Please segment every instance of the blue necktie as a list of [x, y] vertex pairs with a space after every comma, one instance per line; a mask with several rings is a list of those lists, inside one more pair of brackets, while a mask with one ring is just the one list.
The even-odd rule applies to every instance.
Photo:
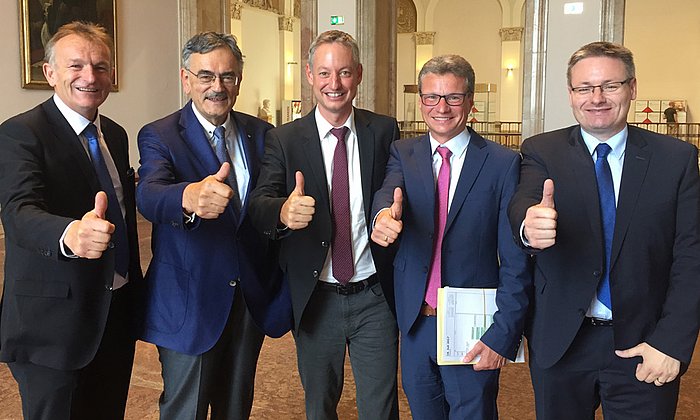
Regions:
[[240, 214], [241, 203], [234, 167], [231, 160], [230, 155], [227, 149], [225, 138], [225, 126], [219, 126], [214, 130], [213, 137], [214, 148], [217, 157], [220, 163], [229, 162], [230, 164], [230, 171], [227, 180], [234, 193], [233, 197], [231, 200], [234, 206], [235, 211]]
[[607, 160], [607, 156], [612, 150], [608, 144], [604, 143], [600, 143], [596, 148], [597, 160], [596, 158], [595, 167], [599, 198], [601, 210], [601, 217], [603, 228], [603, 236], [605, 248], [605, 265], [604, 274], [598, 286], [597, 293], [598, 300], [609, 309], [612, 311], [610, 287], [610, 266], [612, 243], [616, 217], [616, 207], [614, 189], [611, 171]]
[[96, 126], [91, 123], [84, 129], [83, 134], [87, 139], [89, 152], [93, 166], [97, 175], [101, 190], [105, 192], [108, 198], [107, 219], [115, 226], [115, 230], [111, 238], [111, 242], [114, 246], [115, 250], [115, 272], [124, 277], [126, 277], [129, 265], [129, 253], [125, 222], [121, 212], [119, 202], [114, 189], [113, 182], [106, 165], [104, 157], [100, 148], [99, 143]]

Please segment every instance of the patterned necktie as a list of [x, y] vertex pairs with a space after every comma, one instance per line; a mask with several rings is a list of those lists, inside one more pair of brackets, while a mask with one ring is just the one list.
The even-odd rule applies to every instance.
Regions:
[[451, 165], [450, 160], [452, 153], [448, 148], [440, 146], [436, 150], [442, 158], [442, 161], [438, 175], [436, 192], [435, 207], [435, 230], [436, 234], [433, 246], [433, 250], [427, 288], [424, 301], [434, 308], [437, 308], [437, 291], [441, 286], [441, 262], [442, 244], [448, 211], [448, 205]]
[[610, 287], [610, 266], [612, 243], [613, 236], [616, 217], [616, 207], [613, 183], [611, 171], [607, 159], [608, 155], [612, 149], [607, 143], [600, 143], [596, 148], [597, 158], [595, 164], [595, 168], [601, 212], [601, 217], [603, 228], [603, 236], [605, 248], [605, 265], [604, 274], [598, 286], [597, 293], [597, 299], [608, 308], [612, 310]]
[[240, 215], [241, 202], [234, 168], [226, 145], [225, 136], [225, 126], [219, 126], [214, 130], [213, 137], [213, 141], [216, 155], [220, 163], [229, 162], [230, 166], [230, 171], [226, 181], [232, 189], [234, 193], [233, 197], [231, 201], [236, 212]]
[[334, 154], [331, 188], [332, 218], [332, 252], [331, 256], [333, 277], [343, 285], [347, 284], [354, 274], [354, 266], [351, 231], [349, 189], [348, 162], [345, 138], [349, 128], [345, 126], [331, 129], [331, 133], [338, 139]]
[[125, 278], [128, 271], [129, 261], [129, 251], [125, 222], [122, 215], [118, 199], [104, 157], [100, 148], [96, 126], [91, 123], [84, 129], [83, 134], [87, 138], [89, 154], [99, 182], [101, 190], [106, 193], [108, 200], [108, 204], [106, 214], [108, 220], [115, 226], [115, 230], [111, 237], [111, 242], [114, 246], [115, 250], [115, 272]]

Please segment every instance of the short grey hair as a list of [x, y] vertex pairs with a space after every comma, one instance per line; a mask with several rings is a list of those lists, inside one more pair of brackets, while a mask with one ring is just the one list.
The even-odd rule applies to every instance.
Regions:
[[459, 78], [464, 79], [465, 83], [465, 90], [467, 94], [473, 94], [475, 83], [475, 73], [470, 63], [465, 59], [458, 55], [440, 55], [432, 58], [424, 64], [419, 73], [418, 82], [419, 93], [422, 93], [422, 79], [428, 74], [434, 74], [439, 75], [452, 74]]
[[332, 43], [338, 43], [350, 49], [351, 51], [353, 64], [356, 68], [360, 64], [359, 53], [359, 48], [354, 38], [349, 34], [345, 32], [337, 30], [331, 30], [322, 33], [316, 38], [309, 48], [308, 63], [310, 68], [313, 69], [313, 62], [315, 51], [320, 45]]
[[242, 71], [244, 62], [242, 53], [237, 43], [237, 39], [233, 35], [214, 32], [210, 31], [197, 34], [190, 38], [184, 46], [182, 52], [182, 63], [183, 67], [189, 70], [190, 58], [193, 53], [202, 54], [208, 53], [218, 48], [229, 48], [232, 53], [238, 62], [240, 67], [238, 71]]
[[71, 35], [76, 35], [87, 41], [104, 45], [109, 51], [110, 67], [114, 66], [113, 60], [114, 54], [114, 43], [111, 37], [103, 26], [89, 22], [75, 21], [62, 25], [47, 43], [45, 47], [45, 61], [53, 65], [55, 64], [55, 45], [61, 39]]
[[635, 66], [632, 52], [627, 48], [619, 44], [601, 41], [586, 44], [573, 53], [568, 62], [567, 75], [567, 83], [571, 88], [571, 75], [572, 69], [577, 63], [586, 58], [595, 57], [607, 57], [620, 60], [624, 64], [626, 72], [626, 78], [630, 79], [635, 77]]

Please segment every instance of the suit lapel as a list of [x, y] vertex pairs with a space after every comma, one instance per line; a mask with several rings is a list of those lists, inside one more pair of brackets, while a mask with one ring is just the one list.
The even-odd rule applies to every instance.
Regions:
[[616, 213], [615, 229], [613, 239], [611, 255], [611, 267], [613, 267], [619, 254], [621, 246], [630, 223], [647, 171], [650, 160], [651, 153], [646, 148], [646, 142], [642, 136], [637, 132], [630, 129], [628, 133], [628, 137], [626, 145], [624, 162]]
[[83, 177], [89, 185], [92, 191], [99, 191], [100, 187], [93, 167], [86, 150], [82, 143], [80, 138], [75, 132], [55, 104], [53, 98], [50, 98], [42, 104], [45, 111], [49, 122], [53, 127], [51, 131], [56, 139], [57, 142], [64, 143], [70, 155], [76, 156], [77, 165], [83, 174]]
[[360, 159], [361, 181], [362, 186], [364, 211], [368, 222], [371, 211], [370, 206], [372, 199], [372, 186], [374, 162], [376, 143], [374, 133], [371, 129], [369, 120], [359, 110], [355, 109], [355, 125], [357, 132], [357, 139]]
[[[236, 113], [232, 111], [231, 113], [231, 117], [235, 125], [239, 139], [243, 149], [243, 156], [245, 160], [248, 171], [250, 181], [248, 183], [246, 191], [246, 197], [249, 197], [251, 191], [254, 186], [253, 180], [257, 179], [257, 173], [259, 172], [259, 168], [257, 164], [257, 159], [255, 158], [257, 151], [253, 142], [252, 135], [246, 124], [241, 119], [236, 117]], [[243, 203], [241, 203], [241, 213], [238, 218], [237, 223], [239, 225], [245, 217], [247, 210], [248, 199]]]
[[[565, 194], [574, 194], [580, 203], [580, 208], [584, 209], [589, 216], [585, 218], [589, 221], [591, 231], [594, 237], [594, 242], [603, 246], [602, 226], [599, 199], [595, 174], [595, 170], [592, 158], [582, 138], [579, 126], [576, 126], [572, 131], [569, 138], [568, 162], [571, 162], [572, 179], [570, 181], [570, 185], [576, 188], [572, 191], [566, 191]], [[555, 180], [555, 207], [556, 205], [556, 197], [557, 185]]]
[[302, 119], [301, 123], [302, 129], [300, 133], [302, 147], [305, 152], [311, 172], [310, 177], [309, 174], [305, 174], [305, 183], [310, 183], [309, 181], [314, 183], [319, 194], [316, 198], [319, 202], [318, 208], [330, 210], [330, 201], [328, 191], [328, 182], [326, 176], [325, 169], [318, 130], [315, 119], [315, 108]]
[[445, 230], [447, 232], [463, 204], [468, 194], [475, 182], [481, 170], [488, 155], [486, 148], [486, 142], [482, 137], [473, 131], [469, 130], [471, 135], [464, 162], [458, 181], [447, 218]]

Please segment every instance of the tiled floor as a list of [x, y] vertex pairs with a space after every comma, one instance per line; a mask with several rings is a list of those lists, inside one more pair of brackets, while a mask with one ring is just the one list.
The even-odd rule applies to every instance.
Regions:
[[[266, 419], [283, 420], [304, 418], [303, 392], [296, 367], [296, 355], [292, 336], [288, 334], [279, 339], [266, 339], [260, 357], [257, 373], [254, 405], [251, 417], [255, 419]], [[155, 349], [151, 344], [139, 343], [132, 378], [126, 416], [130, 420], [150, 420], [158, 418], [157, 400], [162, 386], [159, 363]], [[526, 364], [506, 366], [502, 371], [498, 404], [501, 419], [534, 420], [533, 396]], [[682, 383], [677, 419], [700, 419], [700, 361], [692, 364]], [[0, 420], [10, 420], [21, 419], [21, 407], [16, 385], [5, 364], [0, 364]], [[354, 398], [354, 384], [349, 364], [347, 364], [345, 387], [338, 411], [340, 420], [357, 419]], [[150, 258], [150, 225], [142, 219], [139, 223], [142, 263], [145, 268]], [[400, 393], [400, 411], [402, 419], [411, 419], [410, 412], [405, 396]], [[0, 262], [4, 261], [4, 239], [0, 245]], [[696, 361], [700, 356], [700, 342], [696, 347]], [[2, 282], [2, 273], [0, 273], [0, 285]]]

